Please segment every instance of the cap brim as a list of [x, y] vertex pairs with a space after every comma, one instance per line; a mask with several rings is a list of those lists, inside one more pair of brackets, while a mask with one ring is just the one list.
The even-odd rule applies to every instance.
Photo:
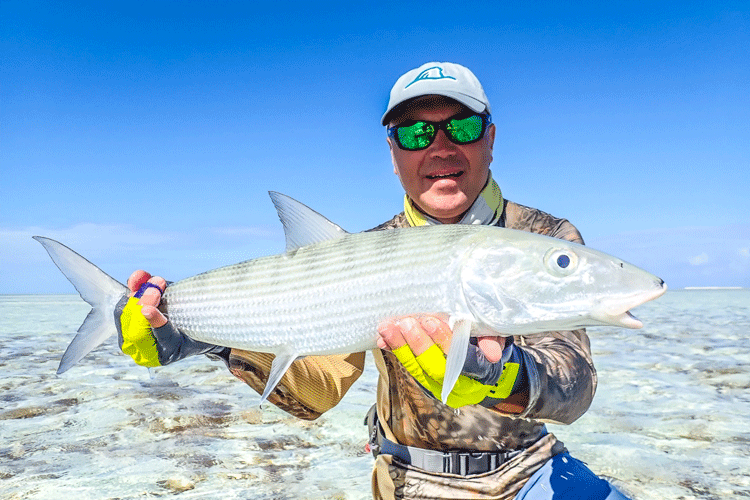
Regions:
[[486, 110], [489, 111], [488, 107], [481, 101], [462, 93], [445, 90], [446, 91], [436, 90], [427, 94], [421, 94], [408, 97], [392, 105], [384, 114], [381, 119], [382, 125], [386, 125], [391, 121], [390, 116], [401, 107], [405, 104], [414, 99], [428, 95], [439, 95], [448, 97], [466, 106], [476, 113], [480, 113]]

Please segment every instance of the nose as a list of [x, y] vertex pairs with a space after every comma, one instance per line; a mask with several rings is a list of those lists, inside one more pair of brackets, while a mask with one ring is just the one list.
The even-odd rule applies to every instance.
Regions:
[[451, 141], [447, 136], [445, 132], [442, 129], [438, 131], [434, 141], [430, 146], [430, 151], [432, 155], [439, 156], [450, 156], [455, 154], [456, 150], [456, 144]]

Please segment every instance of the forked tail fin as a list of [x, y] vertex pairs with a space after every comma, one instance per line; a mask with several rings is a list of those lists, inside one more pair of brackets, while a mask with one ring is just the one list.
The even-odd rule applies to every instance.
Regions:
[[62, 374], [100, 344], [106, 339], [117, 332], [114, 321], [114, 310], [116, 305], [123, 296], [128, 293], [127, 287], [118, 282], [86, 259], [66, 246], [54, 240], [38, 236], [32, 237], [42, 244], [56, 265], [75, 287], [82, 299], [91, 305], [92, 309], [78, 330], [77, 334], [66, 350], [61, 360], [57, 373]]

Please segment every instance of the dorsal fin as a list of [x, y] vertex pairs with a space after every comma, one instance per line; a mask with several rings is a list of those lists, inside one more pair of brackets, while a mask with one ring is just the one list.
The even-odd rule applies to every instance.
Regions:
[[286, 251], [290, 252], [304, 246], [343, 237], [348, 233], [340, 227], [312, 209], [288, 196], [277, 192], [269, 191], [270, 196], [276, 208], [284, 228], [286, 239]]

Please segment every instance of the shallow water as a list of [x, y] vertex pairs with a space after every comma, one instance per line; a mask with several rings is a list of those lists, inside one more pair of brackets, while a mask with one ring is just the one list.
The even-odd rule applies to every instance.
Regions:
[[[377, 374], [369, 358], [366, 372], [337, 407], [313, 422], [298, 421], [270, 405], [258, 410], [259, 396], [229, 374], [223, 365], [198, 356], [150, 373], [119, 353], [113, 338], [63, 375], [54, 375], [61, 356], [89, 309], [77, 296], [0, 296], [0, 499], [202, 498], [307, 499], [369, 499], [372, 457], [363, 450], [367, 435], [361, 419], [374, 400]], [[589, 329], [600, 381], [593, 407], [572, 426], [549, 426], [576, 457], [587, 462], [595, 472], [609, 477], [638, 499], [717, 499], [750, 497], [750, 349], [744, 340], [750, 330], [750, 290], [693, 290], [671, 292], [635, 311], [647, 326], [636, 331], [613, 328]]]

